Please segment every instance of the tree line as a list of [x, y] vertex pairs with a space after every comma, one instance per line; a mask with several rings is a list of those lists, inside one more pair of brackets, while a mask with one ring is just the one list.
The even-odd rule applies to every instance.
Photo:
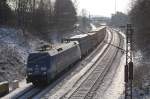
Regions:
[[139, 62], [134, 70], [134, 86], [138, 87], [141, 91], [143, 95], [144, 96], [149, 94], [149, 92], [150, 86], [149, 88], [150, 82], [150, 65], [149, 61], [150, 57], [150, 43], [149, 45], [150, 39], [150, 0], [136, 0], [134, 3], [133, 7], [132, 5], [132, 10], [130, 12], [130, 19], [133, 24], [134, 28], [134, 34], [135, 40], [136, 50], [140, 51], [142, 54], [142, 58]]
[[20, 28], [26, 33], [25, 31], [30, 31], [31, 34], [37, 35], [44, 38], [48, 37], [51, 32], [55, 31], [63, 33], [66, 31], [68, 31], [74, 29], [74, 24], [76, 23], [77, 19], [76, 9], [75, 9], [74, 5], [71, 0], [55, 0], [55, 3], [54, 0], [1, 0], [0, 5], [0, 25], [5, 25], [16, 26]]
[[111, 21], [110, 20], [110, 25], [114, 26], [114, 27], [127, 26], [125, 25], [129, 23], [129, 19], [128, 15], [125, 14], [121, 12], [117, 12], [114, 14], [112, 14]]
[[135, 47], [139, 50], [141, 50], [142, 54], [143, 54], [145, 59], [150, 59], [150, 48], [149, 44], [150, 40], [149, 37], [150, 39], [150, 20], [149, 22], [150, 18], [150, 1], [148, 0], [135, 0], [137, 1], [133, 3], [135, 3], [130, 13], [131, 22], [132, 22], [135, 28], [135, 32], [136, 34], [134, 35], [136, 39], [135, 42], [137, 46]]

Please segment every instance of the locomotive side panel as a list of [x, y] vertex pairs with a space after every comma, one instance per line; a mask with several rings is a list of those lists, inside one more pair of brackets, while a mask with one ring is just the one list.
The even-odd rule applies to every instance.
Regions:
[[69, 49], [61, 53], [56, 56], [57, 60], [56, 61], [57, 74], [61, 73], [61, 72], [67, 68], [68, 68], [68, 66], [72, 64], [78, 60], [80, 59], [81, 55], [81, 54], [80, 50], [78, 46], [73, 46], [75, 47], [72, 47]]

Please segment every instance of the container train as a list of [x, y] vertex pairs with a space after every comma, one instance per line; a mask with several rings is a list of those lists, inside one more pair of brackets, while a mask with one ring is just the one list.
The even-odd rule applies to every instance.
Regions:
[[61, 44], [50, 50], [39, 51], [39, 52], [34, 53], [30, 53], [28, 57], [27, 64], [27, 71], [26, 69], [27, 77], [27, 83], [31, 82], [35, 85], [38, 85], [42, 83], [44, 84], [48, 84], [54, 79], [61, 73], [68, 68], [77, 61], [79, 60], [86, 55], [91, 51], [102, 41], [105, 36], [101, 34], [105, 34], [106, 30], [106, 27], [105, 27], [94, 33], [90, 33], [77, 35], [69, 38], [64, 38], [63, 41], [64, 43]]

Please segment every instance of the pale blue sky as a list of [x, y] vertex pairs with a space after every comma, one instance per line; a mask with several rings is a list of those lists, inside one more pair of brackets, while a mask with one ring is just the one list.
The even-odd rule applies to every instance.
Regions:
[[[115, 0], [78, 0], [78, 9], [80, 12], [82, 8], [83, 10], [83, 8], [90, 12], [92, 15], [97, 15], [108, 16], [110, 17], [113, 12], [114, 14], [115, 10]], [[119, 11], [127, 13], [130, 7], [130, 1], [132, 0], [116, 0], [116, 10]]]

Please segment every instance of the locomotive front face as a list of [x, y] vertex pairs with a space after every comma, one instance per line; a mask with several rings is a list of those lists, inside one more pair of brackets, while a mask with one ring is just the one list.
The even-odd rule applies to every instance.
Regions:
[[37, 81], [35, 80], [39, 81], [41, 80], [42, 81], [47, 79], [46, 76], [47, 76], [47, 72], [50, 66], [50, 57], [48, 53], [33, 53], [29, 55], [27, 65], [27, 72], [26, 70], [27, 74], [27, 82], [28, 82]]

